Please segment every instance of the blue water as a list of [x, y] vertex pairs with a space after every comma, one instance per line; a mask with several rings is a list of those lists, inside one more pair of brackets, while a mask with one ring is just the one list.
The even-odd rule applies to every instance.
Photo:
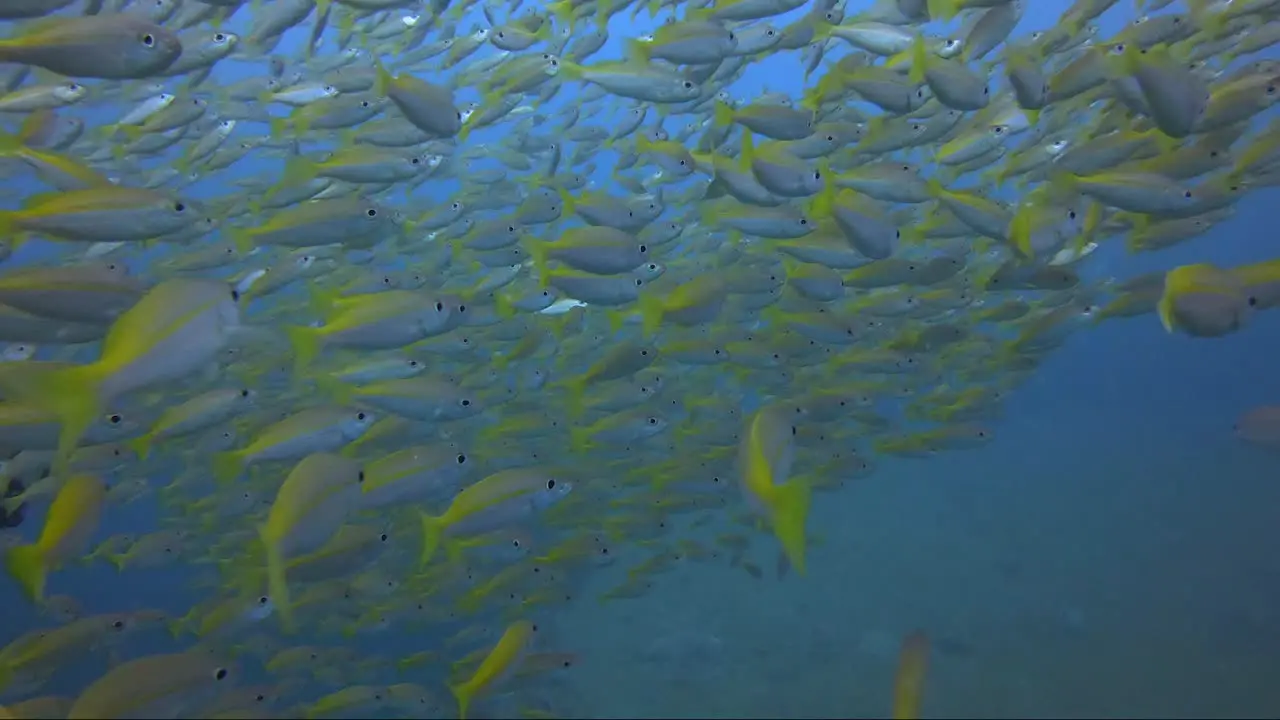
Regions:
[[[661, 576], [646, 597], [601, 603], [597, 598], [647, 554], [643, 547], [615, 547], [615, 562], [575, 576], [571, 599], [539, 617], [553, 649], [576, 654], [575, 666], [520, 687], [518, 700], [498, 698], [477, 706], [478, 716], [502, 717], [523, 708], [544, 707], [563, 717], [845, 717], [886, 715], [901, 637], [920, 627], [933, 641], [923, 713], [930, 717], [1275, 717], [1280, 711], [1280, 475], [1275, 454], [1238, 442], [1230, 426], [1244, 410], [1280, 401], [1280, 313], [1262, 313], [1238, 334], [1211, 340], [1166, 334], [1153, 316], [1108, 321], [1077, 333], [1008, 397], [990, 445], [922, 460], [876, 457], [876, 472], [814, 503], [807, 577], [774, 578], [775, 543], [757, 536], [747, 557], [766, 570], [761, 580], [724, 563], [691, 564]], [[1090, 273], [1122, 279], [1197, 261], [1232, 266], [1275, 258], [1276, 192], [1265, 188], [1242, 200], [1233, 217], [1202, 237], [1165, 251], [1132, 257], [1114, 240], [1087, 261]], [[54, 574], [48, 592], [75, 596], [90, 613], [154, 607], [179, 616], [209, 595], [207, 567], [133, 571], [122, 575], [102, 563]], [[738, 99], [770, 91], [801, 94], [799, 52], [788, 52], [756, 63], [730, 91]], [[389, 659], [440, 646], [448, 632], [408, 628], [360, 639], [328, 638]], [[11, 583], [0, 583], [0, 643], [46, 623]], [[109, 512], [99, 536], [155, 529], [162, 510], [153, 496]], [[280, 173], [280, 164], [251, 158], [188, 189], [194, 197], [213, 198], [231, 192], [235, 179]], [[455, 711], [437, 669], [376, 675], [372, 682], [417, 682], [438, 695], [426, 717], [450, 717]], [[106, 668], [104, 657], [67, 667], [39, 694], [73, 695]], [[621, 56], [621, 39], [653, 29], [645, 12], [633, 23], [626, 12], [613, 20], [608, 45], [595, 60]], [[1032, 0], [1018, 33], [1051, 26], [1069, 3], [1064, 0]], [[401, 203], [415, 212], [446, 201], [459, 187], [455, 181], [431, 181]], [[123, 650], [126, 657], [181, 648], [162, 632], [141, 636]], [[260, 64], [220, 61], [214, 76], [223, 85], [261, 71]], [[1124, 1], [1102, 18], [1101, 38], [1112, 35], [1134, 16]], [[48, 260], [58, 249], [38, 241], [21, 249], [11, 264]], [[292, 29], [275, 54], [294, 55], [310, 29]], [[597, 187], [608, 187], [614, 156], [598, 157]], [[500, 142], [503, 129], [473, 133], [466, 146]], [[91, 109], [66, 110], [100, 125], [115, 114]], [[566, 85], [550, 109], [573, 103], [577, 86]], [[138, 467], [160, 486], [173, 468]], [[234, 138], [267, 130], [242, 120]], [[314, 686], [292, 697], [299, 702], [323, 693]], [[244, 11], [227, 28], [246, 34]], [[283, 642], [270, 622], [255, 630]], [[7, 207], [38, 185], [10, 192]], [[458, 31], [484, 20], [473, 10]], [[251, 666], [250, 683], [269, 680]], [[458, 104], [478, 98], [464, 88]]]

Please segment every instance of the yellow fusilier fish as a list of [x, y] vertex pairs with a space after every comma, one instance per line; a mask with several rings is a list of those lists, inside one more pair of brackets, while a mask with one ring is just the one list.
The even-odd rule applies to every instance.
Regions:
[[148, 655], [116, 666], [86, 688], [75, 701], [67, 715], [68, 720], [105, 720], [134, 717], [180, 717], [188, 715], [234, 683], [235, 670], [215, 655], [200, 649], [180, 653]]
[[449, 687], [457, 700], [459, 708], [458, 720], [466, 720], [470, 702], [517, 666], [537, 629], [536, 625], [528, 621], [519, 621], [508, 626], [499, 640], [470, 678], [464, 682]]
[[928, 661], [929, 641], [924, 632], [917, 630], [905, 637], [901, 646], [898, 668], [895, 675], [892, 717], [896, 720], [914, 720], [920, 717], [920, 707]]
[[46, 404], [62, 422], [54, 469], [55, 474], [64, 474], [70, 455], [88, 428], [117, 397], [157, 383], [179, 379], [207, 367], [239, 325], [238, 294], [223, 281], [196, 279], [171, 279], [154, 286], [135, 305], [116, 319], [102, 343], [99, 359], [83, 366], [59, 362], [28, 362], [0, 364], [0, 390], [13, 397]]
[[805, 526], [811, 495], [808, 483], [798, 478], [788, 481], [794, 454], [794, 427], [791, 421], [791, 411], [779, 404], [761, 407], [750, 419], [739, 445], [740, 484], [749, 502], [755, 510], [763, 515], [771, 527], [789, 561], [800, 575], [805, 572]]
[[1162, 294], [1156, 308], [1161, 322], [1167, 332], [1180, 331], [1185, 334], [1200, 337], [1217, 337], [1232, 333], [1244, 326], [1257, 305], [1257, 298], [1249, 293], [1241, 277], [1233, 271], [1221, 269], [1206, 263], [1199, 263], [1175, 268], [1166, 274]]
[[106, 485], [96, 475], [78, 474], [70, 477], [60, 488], [51, 505], [37, 543], [14, 547], [6, 554], [6, 565], [9, 572], [21, 585], [30, 599], [37, 603], [43, 601], [47, 574], [58, 569], [69, 559], [79, 557], [85, 550], [97, 528], [106, 495]]
[[0, 706], [0, 720], [26, 720], [36, 718], [65, 718], [73, 702], [70, 698], [54, 696], [44, 696], [25, 700], [11, 704], [5, 708]]
[[442, 539], [447, 535], [477, 535], [492, 531], [511, 523], [520, 521], [539, 512], [562, 498], [573, 489], [570, 483], [541, 468], [528, 467], [503, 470], [492, 474], [458, 493], [445, 513], [438, 518], [422, 513], [424, 545], [421, 563], [425, 565], [434, 555]]
[[[133, 631], [151, 626], [164, 619], [163, 614], [152, 610], [143, 610], [131, 613], [116, 613], [84, 617], [55, 628], [44, 627], [30, 630], [0, 648], [0, 691], [8, 691], [13, 684], [24, 685], [34, 678], [39, 679], [50, 677], [57, 669], [106, 647], [112, 647], [129, 638]], [[65, 717], [66, 713], [62, 712], [57, 716]]]
[[361, 465], [354, 460], [330, 453], [314, 453], [304, 458], [295, 466], [279, 489], [266, 521], [258, 530], [266, 552], [269, 594], [286, 630], [292, 631], [293, 623], [286, 577], [286, 560], [292, 556], [313, 551], [324, 545], [342, 525], [349, 511], [358, 507], [364, 475]]

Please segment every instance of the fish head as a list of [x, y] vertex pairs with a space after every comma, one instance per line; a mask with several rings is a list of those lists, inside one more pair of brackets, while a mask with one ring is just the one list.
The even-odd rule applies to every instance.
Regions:
[[344, 437], [353, 440], [364, 434], [368, 429], [377, 419], [374, 413], [364, 410], [357, 410], [352, 412], [348, 418], [344, 419], [341, 425]]
[[65, 103], [73, 103], [85, 97], [88, 91], [87, 87], [75, 82], [66, 82], [58, 85], [53, 88], [52, 92], [55, 98]]
[[144, 23], [137, 28], [128, 44], [122, 49], [141, 66], [163, 69], [174, 63], [183, 52], [183, 46], [177, 34], [160, 26]]
[[574, 486], [568, 479], [548, 477], [543, 485], [535, 494], [533, 500], [534, 505], [540, 509], [548, 507], [562, 499], [572, 491]]
[[248, 603], [244, 613], [244, 618], [251, 622], [258, 622], [271, 616], [274, 611], [274, 604], [267, 595], [259, 596]]

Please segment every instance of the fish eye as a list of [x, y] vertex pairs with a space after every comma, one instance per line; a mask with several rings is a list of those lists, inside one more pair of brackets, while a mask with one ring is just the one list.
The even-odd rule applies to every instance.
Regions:
[[472, 404], [470, 400], [468, 399], [463, 399], [459, 402], [462, 407], [468, 407]]
[[176, 202], [173, 206], [174, 211], [180, 213], [185, 212], [186, 208], [185, 204], [181, 202]]
[[380, 541], [382, 542], [386, 542], [389, 538], [389, 536], [385, 533], [384, 533], [380, 535]]
[[142, 44], [146, 47], [153, 47], [156, 42], [155, 36], [149, 33], [142, 35], [141, 40]]
[[115, 620], [112, 624], [113, 629], [120, 629], [124, 628], [125, 624], [122, 620]]
[[1193, 197], [1193, 193], [1189, 190], [1185, 190], [1183, 194], [1184, 198], [1185, 198], [1189, 199]]
[[112, 414], [108, 419], [111, 424], [115, 425], [121, 423], [123, 419], [121, 415], [117, 414]]
[[363, 412], [359, 412], [356, 417], [358, 421], [362, 421], [366, 419], [367, 415]]
[[465, 454], [458, 454], [456, 457], [456, 462], [459, 464], [465, 464], [467, 457]]
[[643, 244], [639, 246], [639, 252], [642, 254], [647, 253], [647, 246]]
[[451, 209], [456, 211], [461, 210], [461, 205], [457, 202], [453, 202], [451, 205]]
[[442, 312], [444, 308], [444, 307], [443, 303], [438, 301], [435, 305], [435, 308], [437, 312]]
[[416, 165], [420, 164], [420, 159], [416, 157], [414, 157], [410, 159], [411, 164]]
[[773, 37], [777, 33], [772, 29], [768, 29], [766, 32], [766, 36], [769, 37]]
[[369, 208], [366, 213], [368, 217], [377, 217], [378, 211], [374, 208]]
[[505, 37], [505, 33], [501, 31], [497, 32], [497, 37], [501, 39]]
[[368, 108], [370, 104], [367, 100], [361, 102], [361, 107], [364, 108]]
[[553, 479], [548, 479], [546, 486], [548, 490], [554, 489], [556, 486], [556, 481]]
[[265, 605], [269, 602], [269, 598], [266, 596], [260, 596], [257, 601], [259, 605]]
[[813, 175], [814, 179], [816, 180], [820, 180], [822, 179], [822, 175], [820, 171], [815, 171]]
[[219, 668], [215, 670], [213, 675], [214, 679], [219, 681], [223, 680], [228, 676], [228, 672], [226, 668]]
[[410, 367], [414, 367], [416, 368], [419, 364], [417, 360], [410, 360], [408, 364], [409, 364]]
[[807, 218], [800, 218], [799, 220], [799, 224], [803, 226], [804, 226], [808, 225], [808, 221]]
[[652, 271], [656, 271], [658, 268], [656, 264], [652, 263], [648, 265], [648, 270]]
[[466, 310], [466, 306], [464, 305], [459, 305], [457, 309], [458, 309], [459, 312], [465, 312]]
[[687, 80], [682, 83], [683, 87], [687, 90], [692, 89], [696, 86], [692, 82]]
[[509, 225], [507, 229], [509, 233], [514, 233], [517, 231], [515, 227], [513, 225]]
[[258, 702], [263, 702], [266, 698], [267, 697], [263, 694], [257, 694], [255, 697], [255, 701]]
[[658, 422], [657, 418], [653, 417], [649, 417], [647, 420], [648, 424], [652, 425], [656, 425]]
[[238, 290], [233, 288], [231, 291], [231, 297], [234, 302], [238, 302], [241, 296]]
[[82, 87], [78, 84], [73, 82], [66, 85], [67, 89], [73, 91], [77, 91]]
[[226, 34], [220, 33], [216, 33], [213, 38], [214, 42], [219, 43], [225, 42], [227, 38]]
[[362, 470], [358, 472], [357, 479], [358, 483], [363, 483], [365, 480], [365, 472]]

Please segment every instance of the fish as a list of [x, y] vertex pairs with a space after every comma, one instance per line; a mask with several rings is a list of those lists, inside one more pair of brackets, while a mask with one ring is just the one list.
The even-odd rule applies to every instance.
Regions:
[[[997, 461], [1030, 410], [1023, 391], [1061, 391], [1069, 348], [1088, 345], [1098, 367], [1112, 368], [1117, 346], [1135, 358], [1193, 353], [1206, 373], [1225, 355], [1257, 356], [1280, 298], [1280, 261], [1251, 223], [1280, 184], [1275, 0], [1028, 1], [1024, 0], [558, 0], [546, 3], [377, 0], [13, 0], [0, 7], [0, 312], [0, 553], [24, 622], [0, 626], [0, 688], [10, 714], [61, 717], [567, 716], [581, 713], [715, 714], [702, 691], [620, 711], [608, 680], [589, 709], [570, 691], [604, 676], [569, 617], [593, 603], [630, 618], [616, 629], [623, 646], [711, 584], [739, 583], [746, 604], [838, 575], [861, 503], [886, 516], [955, 491], [927, 481], [876, 494], [914, 463], [921, 478], [948, 478]], [[903, 636], [890, 712], [900, 718], [955, 711], [926, 688], [934, 628]], [[1237, 440], [1240, 453], [1273, 448], [1270, 401], [1263, 393], [1202, 435]], [[636, 645], [645, 657], [715, 665], [719, 640], [665, 631]], [[1019, 436], [1027, 453], [1049, 452], [1032, 436]]]

